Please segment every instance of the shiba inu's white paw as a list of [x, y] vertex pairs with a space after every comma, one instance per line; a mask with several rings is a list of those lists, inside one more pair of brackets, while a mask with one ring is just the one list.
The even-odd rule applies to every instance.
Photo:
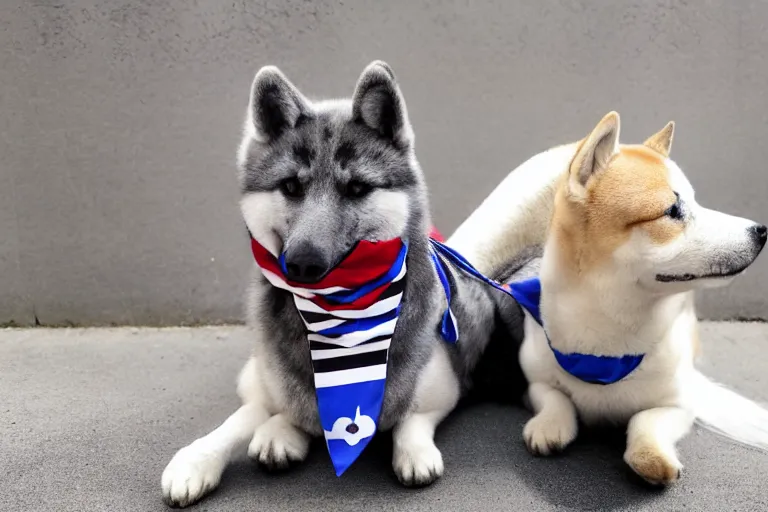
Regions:
[[193, 443], [178, 451], [163, 472], [161, 482], [163, 497], [167, 504], [172, 506], [183, 507], [193, 504], [218, 485], [226, 462], [221, 460], [217, 453], [212, 453], [199, 443]]
[[638, 475], [651, 484], [665, 486], [673, 483], [678, 480], [682, 472], [683, 466], [674, 454], [665, 453], [656, 446], [649, 444], [639, 444], [641, 445], [630, 446], [625, 453], [624, 460]]
[[429, 485], [442, 476], [444, 471], [444, 466], [441, 453], [433, 442], [419, 444], [395, 446], [393, 458], [393, 468], [399, 481], [406, 486], [420, 486]]
[[310, 438], [306, 433], [293, 425], [281, 414], [273, 416], [256, 430], [248, 448], [248, 456], [271, 470], [280, 470], [288, 468], [291, 462], [303, 461], [308, 453]]
[[545, 456], [564, 450], [576, 437], [578, 428], [576, 419], [570, 415], [563, 415], [559, 416], [548, 414], [538, 414], [528, 421], [524, 428], [523, 435], [527, 447], [531, 454]]
[[571, 400], [560, 391], [544, 383], [530, 383], [527, 395], [527, 401], [535, 413], [534, 417], [524, 426], [523, 436], [527, 447], [531, 454], [545, 456], [561, 451], [575, 439], [578, 431], [578, 420], [576, 410]]

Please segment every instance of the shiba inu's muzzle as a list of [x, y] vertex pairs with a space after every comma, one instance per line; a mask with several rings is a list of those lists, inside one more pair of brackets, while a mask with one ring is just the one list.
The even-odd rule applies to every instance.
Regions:
[[696, 273], [689, 272], [677, 273], [662, 273], [656, 274], [656, 281], [663, 283], [682, 283], [701, 280], [727, 280], [744, 272], [757, 258], [763, 249], [768, 238], [768, 229], [765, 225], [753, 224], [746, 229], [746, 237], [747, 243], [741, 249], [727, 252], [722, 251], [704, 272]]

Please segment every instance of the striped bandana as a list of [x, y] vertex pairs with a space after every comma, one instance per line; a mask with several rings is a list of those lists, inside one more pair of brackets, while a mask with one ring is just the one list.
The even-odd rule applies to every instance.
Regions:
[[406, 279], [406, 264], [407, 244], [400, 239], [378, 242], [360, 241], [344, 259], [317, 283], [308, 284], [292, 282], [287, 278], [283, 254], [277, 258], [251, 237], [252, 253], [264, 276], [273, 286], [291, 292], [298, 310], [307, 328], [319, 414], [327, 445], [337, 476], [341, 475], [353, 463], [370, 441], [376, 430], [384, 396], [389, 345], [398, 320]]

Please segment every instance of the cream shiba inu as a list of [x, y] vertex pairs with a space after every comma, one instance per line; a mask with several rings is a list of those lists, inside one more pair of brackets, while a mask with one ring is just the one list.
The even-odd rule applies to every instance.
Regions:
[[528, 309], [520, 361], [529, 383], [528, 400], [535, 416], [525, 425], [523, 437], [531, 453], [545, 455], [564, 449], [577, 437], [579, 419], [587, 425], [602, 422], [628, 424], [625, 462], [648, 483], [667, 485], [678, 479], [682, 466], [674, 447], [696, 420], [721, 434], [748, 445], [768, 451], [768, 411], [707, 379], [693, 366], [698, 342], [693, 293], [696, 289], [727, 284], [754, 261], [766, 243], [766, 226], [708, 209], [697, 203], [693, 188], [677, 164], [669, 158], [674, 129], [672, 122], [639, 146], [619, 144], [620, 117], [613, 112], [604, 117], [588, 137], [578, 143], [559, 147], [533, 157], [511, 173], [447, 242], [466, 256], [480, 271], [499, 279], [509, 278], [506, 269], [524, 247], [543, 244], [534, 305]]

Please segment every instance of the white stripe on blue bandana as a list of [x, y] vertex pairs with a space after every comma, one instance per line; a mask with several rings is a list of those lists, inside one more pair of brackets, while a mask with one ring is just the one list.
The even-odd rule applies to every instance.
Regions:
[[[309, 341], [315, 341], [347, 348], [353, 347], [377, 337], [382, 336], [393, 336], [398, 318], [396, 316], [383, 323], [375, 324], [372, 328], [365, 330], [354, 331], [335, 337], [330, 337], [317, 334], [308, 334]], [[394, 310], [395, 314], [400, 312]], [[327, 328], [324, 332], [328, 332]]]
[[346, 288], [338, 287], [334, 287], [318, 290], [313, 290], [302, 288], [292, 286], [286, 283], [282, 277], [266, 269], [261, 268], [262, 273], [273, 286], [277, 287], [290, 292], [297, 297], [302, 297], [311, 298], [320, 295], [328, 295], [348, 290]]
[[300, 310], [309, 313], [314, 313], [330, 315], [340, 319], [346, 319], [365, 318], [383, 314], [393, 310], [402, 301], [402, 292], [398, 294], [381, 300], [375, 303], [368, 308], [361, 310], [343, 310], [327, 311], [311, 301], [300, 297], [296, 296], [295, 303]]
[[387, 368], [386, 361], [384, 357], [385, 363], [379, 365], [357, 368], [353, 368], [325, 373], [315, 373], [315, 384], [316, 388], [323, 388], [341, 386], [372, 381], [383, 380], [386, 378], [386, 372]]
[[384, 339], [386, 340], [367, 343], [355, 347], [319, 350], [311, 350], [312, 360], [325, 359], [336, 357], [342, 357], [347, 355], [351, 355], [388, 349], [391, 342], [391, 338]]

